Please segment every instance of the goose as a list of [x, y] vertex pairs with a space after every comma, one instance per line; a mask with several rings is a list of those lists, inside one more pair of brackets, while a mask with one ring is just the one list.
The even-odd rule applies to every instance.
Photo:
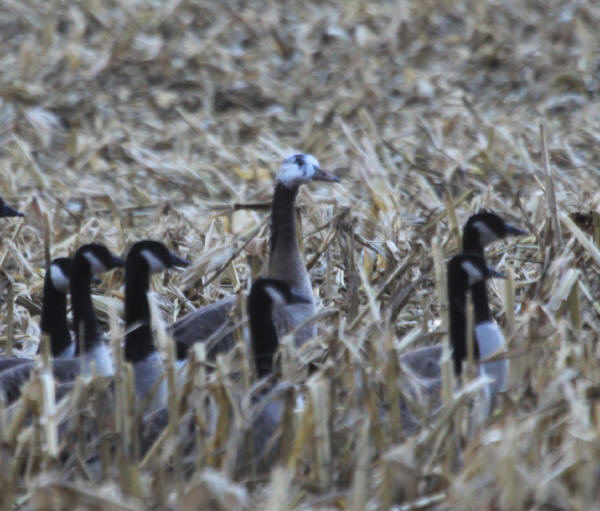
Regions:
[[2, 198], [0, 198], [0, 217], [24, 217], [23, 213], [20, 212], [12, 208], [6, 204]]
[[[297, 241], [295, 217], [295, 202], [300, 186], [311, 181], [340, 182], [339, 178], [321, 168], [317, 159], [309, 154], [294, 154], [284, 159], [277, 174], [271, 209], [271, 224], [270, 253], [267, 277], [279, 280], [287, 284], [293, 292], [306, 298], [306, 303], [296, 303], [288, 305], [279, 312], [276, 318], [276, 324], [279, 335], [289, 332], [315, 314], [315, 306], [311, 283]], [[178, 345], [178, 356], [184, 357], [192, 344], [205, 339], [218, 330], [227, 320], [236, 300], [236, 296], [229, 296], [210, 306], [192, 312], [171, 326], [171, 332]], [[316, 324], [309, 324], [299, 329], [294, 338], [299, 344], [314, 336], [316, 332]], [[232, 339], [220, 343], [215, 352], [231, 347]]]
[[[466, 335], [467, 321], [466, 317], [467, 291], [474, 288], [476, 284], [483, 283], [491, 277], [504, 278], [503, 274], [487, 266], [483, 258], [475, 253], [455, 255], [448, 263], [447, 269], [449, 321], [450, 325], [450, 342], [453, 348], [452, 355], [456, 374], [461, 375], [463, 361], [467, 359], [467, 344]], [[477, 346], [478, 350], [475, 354], [476, 358], [485, 359], [502, 350], [505, 345], [503, 336], [496, 323], [492, 320], [485, 288], [483, 293], [472, 297], [474, 308], [474, 347]], [[485, 388], [489, 399], [493, 400], [498, 391], [505, 390], [508, 378], [508, 359], [479, 363], [479, 373], [488, 377], [493, 381]]]
[[[72, 258], [70, 288], [74, 320], [76, 345], [75, 350], [78, 357], [52, 360], [52, 365], [54, 377], [59, 382], [66, 382], [74, 380], [81, 372], [82, 366], [85, 373], [89, 373], [93, 362], [98, 374], [110, 376], [113, 372], [112, 362], [106, 346], [102, 341], [101, 335], [92, 303], [90, 286], [93, 275], [108, 271], [124, 265], [124, 261], [110, 252], [105, 246], [98, 244], [88, 244], [80, 247]], [[23, 386], [28, 379], [34, 366], [34, 362], [27, 362], [5, 370], [0, 375], [0, 391], [9, 403], [17, 399]]]
[[[71, 336], [67, 326], [66, 305], [66, 295], [69, 289], [69, 285], [71, 266], [71, 258], [61, 257], [53, 259], [45, 275], [40, 330], [49, 336], [51, 352], [54, 358], [68, 358], [73, 356], [75, 351]], [[22, 363], [31, 362], [31, 358], [19, 357], [7, 357], [0, 360], [0, 371], [13, 367]]]
[[[458, 254], [448, 261], [447, 269], [450, 339], [455, 375], [460, 376], [462, 372], [463, 361], [467, 358], [466, 319], [467, 292], [491, 277], [503, 278], [504, 275], [487, 266], [484, 259], [478, 254]], [[426, 408], [439, 411], [440, 402], [441, 378], [421, 378], [400, 380], [399, 384], [404, 390], [400, 403], [400, 418], [404, 432], [410, 435], [416, 433], [421, 427], [421, 419], [415, 416], [403, 396], [409, 396], [415, 400], [417, 387], [421, 396], [425, 398]], [[474, 345], [481, 345], [474, 355], [477, 359], [477, 352], [484, 359], [503, 349], [504, 342], [501, 332], [491, 318], [486, 291], [484, 286], [484, 296], [474, 305], [474, 320], [475, 330]], [[508, 377], [508, 363], [504, 360], [479, 363], [478, 370], [480, 376], [487, 376], [491, 381], [483, 387], [485, 411], [489, 415], [493, 410], [498, 392], [506, 389]], [[430, 359], [429, 363], [436, 366], [439, 374], [440, 368], [441, 346], [431, 347], [437, 351], [437, 359]], [[489, 337], [493, 336], [493, 342]], [[490, 323], [494, 324], [495, 330]]]
[[147, 295], [149, 289], [150, 275], [164, 271], [174, 266], [185, 267], [190, 263], [170, 251], [162, 242], [150, 240], [143, 240], [134, 244], [128, 253], [125, 265], [125, 318], [126, 326], [125, 347], [125, 359], [133, 365], [136, 395], [140, 400], [152, 389], [158, 380], [162, 379], [149, 405], [147, 412], [166, 406], [167, 390], [166, 382], [163, 376], [164, 370], [162, 361], [153, 341], [150, 308]]
[[527, 231], [521, 229], [506, 222], [496, 214], [489, 210], [482, 210], [477, 213], [470, 216], [464, 226], [462, 238], [463, 246], [463, 253], [476, 253], [483, 257], [485, 247], [493, 242], [506, 237], [528, 235]]
[[107, 346], [102, 340], [102, 336], [93, 306], [91, 295], [91, 283], [93, 275], [105, 272], [124, 265], [125, 261], [121, 258], [112, 254], [104, 245], [92, 243], [84, 245], [77, 250], [73, 257], [70, 285], [71, 303], [73, 314], [73, 320], [75, 332], [76, 355], [82, 355], [86, 372], [90, 371], [91, 362], [95, 363], [97, 373], [106, 376], [113, 374], [112, 362]]
[[[307, 298], [294, 292], [289, 285], [279, 279], [259, 278], [252, 285], [247, 301], [251, 341], [250, 351], [257, 377], [268, 382], [267, 388], [263, 387], [262, 391], [254, 402], [253, 414], [247, 427], [252, 436], [253, 453], [244, 452], [238, 458], [239, 462], [248, 456], [263, 456], [265, 449], [280, 423], [283, 412], [283, 402], [279, 399], [273, 398], [281, 393], [273, 378], [274, 368], [274, 358], [279, 346], [278, 335], [274, 320], [283, 308], [292, 304], [307, 303]], [[159, 410], [146, 416], [143, 424], [141, 445], [143, 453], [152, 445], [168, 423], [168, 409], [164, 407]], [[186, 424], [181, 438], [194, 437], [190, 432], [193, 425]]]
[[279, 341], [277, 323], [277, 317], [292, 305], [307, 304], [313, 303], [310, 296], [296, 292], [286, 281], [270, 278], [259, 278], [252, 285], [247, 301], [249, 320], [251, 344], [251, 356], [253, 357], [257, 378], [261, 380], [271, 378], [271, 384], [262, 390], [261, 394], [255, 398], [253, 415], [250, 420], [250, 426], [253, 450], [252, 457], [264, 458], [266, 449], [282, 418], [284, 409], [283, 400], [276, 397], [282, 393], [276, 384], [274, 361], [275, 355], [279, 347]]
[[[472, 253], [484, 258], [484, 248], [490, 243], [509, 236], [525, 236], [527, 232], [506, 222], [496, 214], [488, 210], [482, 210], [470, 216], [464, 226], [462, 235], [463, 253]], [[441, 375], [440, 360], [443, 348], [439, 345], [434, 345], [415, 349], [400, 355], [401, 362], [405, 364], [419, 377], [430, 379], [439, 379]], [[480, 281], [471, 288], [472, 296], [478, 300], [484, 297], [487, 303], [488, 297], [485, 281]], [[476, 357], [479, 344], [475, 343]]]
[[247, 301], [251, 339], [251, 346], [257, 377], [261, 379], [273, 374], [273, 363], [276, 352], [279, 347], [279, 342], [276, 324], [276, 318], [289, 305], [312, 303], [310, 298], [294, 291], [290, 285], [281, 280], [270, 278], [259, 278], [252, 285]]

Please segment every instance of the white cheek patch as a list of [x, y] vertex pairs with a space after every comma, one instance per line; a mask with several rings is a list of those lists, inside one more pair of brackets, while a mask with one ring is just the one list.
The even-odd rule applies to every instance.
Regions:
[[50, 267], [50, 279], [54, 288], [62, 292], [67, 292], [69, 289], [69, 280], [63, 272], [61, 268], [56, 264], [52, 264]]
[[305, 171], [293, 161], [289, 162], [285, 162], [280, 168], [277, 175], [277, 181], [287, 186], [292, 186], [303, 183], [309, 180], [311, 178], [306, 176]]
[[264, 287], [264, 291], [269, 295], [272, 301], [272, 309], [275, 310], [279, 308], [287, 305], [287, 301], [281, 292], [273, 286], [268, 285]]
[[317, 168], [321, 168], [318, 160], [313, 156], [309, 154], [305, 154], [305, 161], [306, 165], [309, 169], [310, 176], [312, 177], [314, 174]]
[[141, 255], [146, 261], [149, 267], [151, 274], [158, 273], [167, 269], [167, 267], [160, 258], [156, 257], [150, 250], [146, 249], [141, 251]]
[[474, 264], [469, 261], [464, 261], [461, 265], [463, 269], [466, 273], [468, 277], [468, 285], [471, 286], [476, 283], [483, 281], [484, 277], [482, 273]]
[[479, 233], [479, 239], [482, 246], [485, 246], [501, 238], [498, 234], [493, 231], [482, 221], [478, 221], [473, 224], [473, 226]]
[[280, 168], [277, 175], [277, 181], [287, 186], [293, 186], [308, 182], [312, 179], [316, 171], [319, 167], [319, 162], [315, 157], [309, 154], [302, 155], [305, 163], [301, 166], [297, 164], [294, 157], [285, 158], [283, 165]]
[[93, 253], [87, 251], [83, 254], [86, 259], [90, 265], [92, 274], [97, 274], [102, 273], [107, 271], [107, 269], [104, 265]]

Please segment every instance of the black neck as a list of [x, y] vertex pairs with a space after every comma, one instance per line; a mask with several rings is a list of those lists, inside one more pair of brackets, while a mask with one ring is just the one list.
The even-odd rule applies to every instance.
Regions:
[[278, 348], [278, 338], [272, 316], [270, 299], [262, 291], [251, 297], [248, 303], [248, 309], [252, 343], [257, 373], [259, 379], [271, 374], [273, 371], [273, 362], [274, 356]]
[[474, 253], [484, 257], [484, 250], [480, 242], [479, 235], [479, 231], [475, 228], [471, 226], [465, 226], [463, 233], [462, 239], [463, 247], [463, 253]]
[[488, 295], [485, 280], [471, 286], [471, 294], [474, 310], [474, 324], [476, 325], [492, 320], [491, 315], [488, 298]]
[[[155, 351], [151, 327], [151, 319], [150, 308], [147, 296], [150, 275], [147, 263], [139, 258], [128, 258], [125, 270], [125, 317], [127, 333], [125, 340], [125, 359], [131, 362], [141, 361]], [[129, 331], [130, 327], [135, 329]]]
[[453, 357], [455, 374], [460, 375], [462, 368], [462, 361], [467, 357], [466, 334], [466, 303], [467, 289], [466, 284], [461, 277], [449, 271], [448, 278], [448, 294], [450, 341], [453, 351]]
[[66, 294], [56, 289], [52, 283], [49, 269], [46, 273], [44, 284], [44, 292], [41, 319], [41, 328], [42, 332], [50, 337], [50, 344], [53, 357], [59, 356], [72, 342], [70, 333], [67, 325]]
[[[87, 352], [101, 341], [101, 337], [99, 328], [91, 297], [91, 272], [90, 265], [84, 257], [75, 256], [72, 263], [70, 286], [77, 354], [81, 352], [81, 343]], [[79, 338], [82, 331], [83, 333], [83, 339]]]
[[289, 245], [296, 245], [296, 232], [294, 212], [295, 201], [299, 190], [299, 186], [288, 187], [278, 182], [275, 187], [272, 203], [271, 220], [271, 235], [270, 244], [271, 256], [278, 246]]

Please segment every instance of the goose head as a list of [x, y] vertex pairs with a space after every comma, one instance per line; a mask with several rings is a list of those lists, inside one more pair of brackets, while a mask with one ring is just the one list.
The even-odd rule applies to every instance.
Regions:
[[53, 288], [60, 292], [64, 293], [68, 292], [71, 272], [71, 258], [62, 257], [60, 258], [55, 258], [51, 263], [47, 273], [49, 281]]
[[89, 268], [90, 274], [93, 275], [109, 271], [115, 268], [124, 266], [125, 262], [123, 259], [111, 253], [104, 245], [94, 243], [84, 245], [78, 249], [73, 258], [73, 260], [82, 261], [84, 260]]
[[288, 305], [299, 303], [311, 303], [304, 297], [294, 292], [288, 284], [278, 279], [260, 278], [253, 283], [248, 299], [248, 309], [250, 324], [252, 344], [257, 371], [259, 378], [272, 373], [272, 363], [274, 355], [278, 348], [278, 339], [273, 318], [279, 309]]
[[289, 188], [297, 187], [308, 182], [318, 180], [332, 182], [340, 182], [339, 178], [321, 168], [317, 159], [311, 155], [298, 153], [285, 158], [277, 174], [277, 182]]
[[487, 265], [483, 257], [476, 254], [463, 254], [452, 257], [448, 263], [448, 278], [449, 292], [453, 293], [452, 284], [457, 285], [464, 290], [476, 284], [484, 281], [490, 278], [505, 278], [504, 274]]
[[267, 310], [272, 314], [282, 307], [298, 303], [313, 303], [308, 299], [293, 291], [291, 287], [285, 282], [277, 279], [259, 278], [253, 284], [248, 299], [250, 304], [260, 304], [263, 310]]
[[180, 267], [185, 267], [189, 265], [189, 261], [181, 258], [177, 255], [169, 250], [164, 244], [158, 241], [150, 240], [143, 240], [134, 244], [129, 251], [127, 258], [127, 265], [136, 264], [143, 264], [147, 266], [150, 275], [161, 272], [175, 266]]
[[0, 198], [0, 217], [24, 217], [23, 213], [20, 212], [14, 209], [9, 206]]
[[494, 213], [488, 210], [483, 210], [471, 216], [467, 221], [463, 230], [463, 251], [482, 253], [485, 246], [497, 240], [510, 236], [517, 236], [526, 235], [527, 232], [508, 223]]

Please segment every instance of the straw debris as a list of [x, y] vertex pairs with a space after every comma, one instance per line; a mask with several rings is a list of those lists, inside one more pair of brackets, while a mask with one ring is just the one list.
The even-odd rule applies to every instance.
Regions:
[[[3, 1], [0, 10], [0, 196], [27, 215], [24, 219], [1, 219], [0, 351], [34, 358], [40, 340], [39, 315], [44, 270], [51, 258], [71, 254], [83, 243], [100, 242], [119, 254], [140, 238], [157, 238], [194, 263], [182, 275], [168, 274], [153, 283], [161, 353], [170, 364], [174, 356], [163, 327], [195, 308], [236, 293], [235, 349], [212, 360], [204, 346], [192, 348], [182, 388], [169, 368], [169, 414], [144, 417], [133, 393], [132, 370], [122, 356], [122, 273], [109, 273], [94, 291], [94, 303], [112, 346], [118, 372], [113, 381], [95, 376], [78, 380], [68, 389], [55, 385], [43, 352], [22, 397], [10, 407], [0, 400], [0, 509], [265, 509], [274, 510], [341, 509], [594, 509], [600, 500], [600, 417], [599, 411], [600, 248], [598, 25], [600, 8], [597, 2], [432, 2], [317, 2], [69, 1]], [[510, 385], [493, 416], [475, 418], [481, 378], [456, 388], [447, 345], [444, 349], [439, 411], [398, 359], [407, 349], [448, 340], [444, 261], [460, 249], [460, 228], [469, 215], [484, 206], [528, 230], [530, 235], [490, 247], [489, 262], [509, 274], [506, 284], [489, 284], [491, 308], [507, 339], [511, 371]], [[343, 180], [337, 185], [306, 185], [298, 196], [299, 237], [321, 312], [318, 337], [300, 349], [282, 339], [280, 384], [267, 394], [254, 386], [242, 302], [252, 280], [267, 268], [271, 182], [282, 157], [293, 151], [310, 152]], [[268, 406], [280, 405], [282, 419], [268, 434], [270, 450], [259, 451], [253, 421]], [[416, 433], [402, 426], [406, 407], [422, 424]]]

